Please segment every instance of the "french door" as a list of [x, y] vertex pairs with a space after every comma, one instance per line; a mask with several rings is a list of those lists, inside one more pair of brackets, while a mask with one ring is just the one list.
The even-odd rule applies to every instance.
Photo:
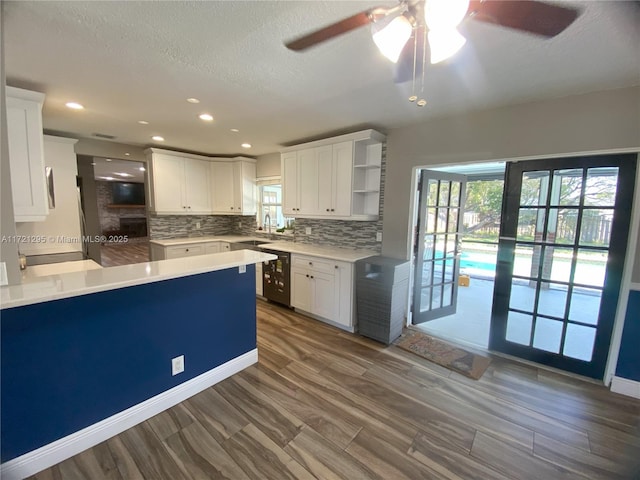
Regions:
[[461, 234], [466, 177], [462, 175], [423, 170], [420, 179], [419, 208], [417, 234], [412, 323], [416, 324], [456, 313], [458, 284]]
[[636, 155], [615, 155], [507, 163], [503, 210], [494, 293], [489, 348], [564, 370], [599, 379], [603, 378], [609, 349], [621, 281], [630, 222], [636, 164]]

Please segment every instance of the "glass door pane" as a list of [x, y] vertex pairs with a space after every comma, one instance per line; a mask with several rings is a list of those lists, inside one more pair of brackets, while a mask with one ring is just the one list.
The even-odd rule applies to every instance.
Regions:
[[633, 193], [633, 180], [635, 176], [635, 157], [627, 155], [546, 160], [508, 164], [504, 213], [499, 248], [490, 340], [490, 348], [584, 375], [601, 378], [604, 372], [619, 289], [629, 223], [629, 206]]
[[455, 313], [459, 270], [459, 250], [463, 199], [462, 195], [465, 190], [465, 176], [424, 170], [422, 174], [419, 207], [418, 230], [419, 239], [416, 260], [413, 323], [419, 323]]

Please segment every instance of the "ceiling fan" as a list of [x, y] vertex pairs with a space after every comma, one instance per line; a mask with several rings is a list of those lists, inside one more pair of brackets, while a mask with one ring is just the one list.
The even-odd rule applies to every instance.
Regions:
[[[548, 38], [553, 37], [565, 30], [579, 15], [578, 9], [536, 1], [524, 0], [400, 0], [399, 4], [389, 7], [377, 7], [354, 15], [286, 43], [286, 47], [295, 51], [302, 51], [358, 28], [371, 24], [373, 39], [383, 55], [397, 64], [395, 79], [397, 84], [413, 79], [415, 84], [416, 76], [424, 72], [427, 49], [430, 54], [430, 63], [438, 63], [455, 54], [464, 44], [466, 40], [457, 30], [459, 23], [466, 18], [498, 25]], [[416, 101], [413, 95], [409, 100]]]

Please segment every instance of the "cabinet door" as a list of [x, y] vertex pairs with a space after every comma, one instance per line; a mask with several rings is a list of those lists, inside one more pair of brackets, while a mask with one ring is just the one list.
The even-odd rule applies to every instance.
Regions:
[[298, 176], [297, 152], [290, 152], [282, 155], [281, 158], [282, 185], [283, 197], [283, 214], [290, 216], [296, 216], [298, 205], [298, 185], [299, 181]]
[[313, 310], [310, 312], [332, 321], [336, 321], [336, 309], [335, 286], [334, 276], [316, 271], [311, 271], [311, 280], [313, 296]]
[[152, 176], [155, 208], [156, 212], [168, 213], [186, 213], [186, 208], [184, 192], [184, 159], [179, 157], [163, 154], [154, 154], [152, 160]]
[[305, 269], [291, 268], [291, 304], [294, 308], [298, 308], [308, 312], [312, 312], [312, 286], [309, 271]]
[[332, 146], [315, 148], [316, 152], [318, 165], [318, 188], [319, 210], [319, 215], [331, 215], [334, 201], [333, 200], [332, 184], [333, 180], [333, 163]]
[[184, 159], [185, 199], [187, 213], [194, 214], [208, 214], [212, 213], [209, 162], [192, 159]]
[[256, 215], [256, 196], [255, 192], [256, 188], [255, 184], [256, 170], [255, 164], [251, 162], [239, 161], [234, 162], [234, 205], [241, 215]]
[[206, 244], [205, 245], [205, 254], [218, 253], [221, 251], [221, 243], [223, 242], [211, 242]]
[[298, 151], [298, 173], [299, 185], [298, 189], [299, 199], [298, 213], [305, 215], [316, 215], [320, 213], [318, 192], [319, 182], [318, 184], [319, 168], [318, 153], [316, 148], [312, 148]]
[[213, 209], [214, 213], [231, 214], [238, 212], [238, 205], [234, 205], [235, 201], [234, 196], [234, 166], [232, 162], [212, 162], [210, 166], [211, 170], [212, 187], [213, 191], [212, 200], [213, 198]]
[[334, 294], [336, 310], [334, 320], [337, 323], [349, 328], [353, 328], [355, 316], [354, 280], [353, 269], [353, 264], [345, 262], [336, 262], [334, 264]]
[[351, 216], [352, 188], [353, 158], [353, 141], [347, 141], [333, 145], [332, 158], [332, 167], [331, 171], [332, 177], [331, 183], [332, 187], [331, 214], [339, 216]]
[[43, 135], [41, 113], [41, 104], [23, 99], [17, 99], [7, 96], [7, 123], [8, 143], [14, 213], [16, 221], [20, 222], [45, 220], [49, 212], [45, 172], [43, 145]]

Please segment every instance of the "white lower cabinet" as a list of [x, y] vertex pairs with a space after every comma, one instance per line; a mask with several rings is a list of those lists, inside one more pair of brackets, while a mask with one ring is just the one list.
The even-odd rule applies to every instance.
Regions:
[[311, 314], [336, 326], [354, 332], [353, 273], [353, 267], [351, 263], [304, 255], [292, 254], [291, 281], [291, 305], [295, 308]]
[[153, 261], [177, 258], [216, 253], [230, 251], [230, 243], [221, 241], [209, 241], [211, 242], [192, 243], [188, 243], [169, 246], [164, 246], [152, 243], [150, 243], [150, 260]]

